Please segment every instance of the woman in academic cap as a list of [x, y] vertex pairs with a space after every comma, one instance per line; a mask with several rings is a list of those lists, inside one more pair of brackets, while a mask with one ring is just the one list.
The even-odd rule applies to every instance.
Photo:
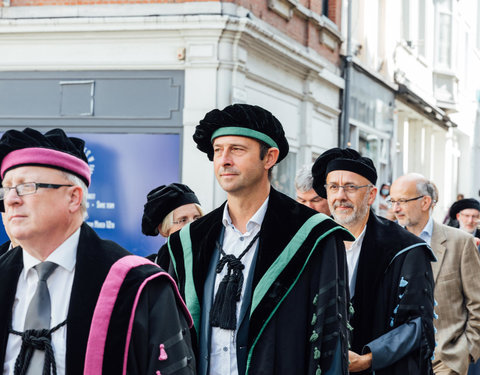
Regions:
[[[195, 193], [186, 185], [178, 183], [171, 183], [173, 184], [160, 186], [147, 193], [147, 201], [144, 207], [144, 212], [142, 220], [142, 233], [148, 236], [156, 236], [159, 234], [166, 238], [182, 228], [187, 224], [203, 216], [203, 212]], [[170, 263], [170, 258], [167, 244], [163, 244], [158, 253], [146, 257], [155, 262], [167, 271]]]

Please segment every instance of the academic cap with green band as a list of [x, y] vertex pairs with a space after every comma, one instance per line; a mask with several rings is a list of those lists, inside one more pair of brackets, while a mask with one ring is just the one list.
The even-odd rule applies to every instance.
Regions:
[[278, 148], [280, 152], [277, 163], [283, 159], [288, 154], [289, 146], [281, 123], [268, 111], [258, 106], [243, 104], [235, 104], [226, 107], [222, 110], [216, 109], [207, 113], [196, 128], [193, 138], [197, 144], [197, 148], [208, 155], [209, 159], [213, 161], [213, 150], [212, 143], [214, 139], [223, 136], [242, 136], [247, 137], [261, 141], [271, 147]]

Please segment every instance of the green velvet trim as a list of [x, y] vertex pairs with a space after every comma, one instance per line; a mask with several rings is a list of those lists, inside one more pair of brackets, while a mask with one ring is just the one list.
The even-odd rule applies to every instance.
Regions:
[[265, 134], [255, 130], [243, 127], [222, 127], [213, 132], [211, 139], [212, 143], [215, 138], [222, 136], [227, 136], [231, 135], [236, 136], [243, 136], [260, 140], [264, 142], [270, 146], [279, 149], [277, 143], [270, 137]]
[[167, 239], [167, 244], [170, 256], [171, 262], [172, 260], [173, 267], [175, 271], [177, 278], [178, 280], [178, 274], [176, 264], [176, 260], [173, 254], [170, 243], [170, 235]]
[[190, 234], [190, 225], [188, 224], [180, 230], [180, 238], [184, 255], [185, 279], [185, 302], [193, 320], [193, 321], [198, 333], [199, 328], [200, 318], [201, 315], [200, 306], [193, 278], [193, 259], [192, 244]]
[[[273, 263], [263, 276], [259, 282], [253, 293], [251, 310], [250, 315], [251, 316], [272, 285], [294, 256], [307, 238], [313, 228], [329, 218], [326, 215], [319, 213], [310, 217], [297, 232], [279, 256]], [[327, 234], [323, 234], [322, 238], [326, 235]]]
[[[309, 218], [302, 226], [276, 260], [267, 271], [258, 284], [253, 293], [252, 304], [250, 315], [251, 316], [256, 308], [264, 297], [268, 290], [276, 279], [296, 253], [306, 239], [313, 228], [329, 217], [325, 215], [318, 213]], [[246, 370], [246, 375], [248, 375], [250, 365], [254, 349], [263, 332], [268, 324], [283, 301], [288, 295], [293, 288], [303, 272], [318, 243], [328, 235], [337, 230], [343, 230], [350, 234], [346, 229], [340, 226], [336, 226], [322, 234], [316, 241], [295, 280], [274, 308], [269, 316], [264, 323], [253, 343], [248, 354]], [[355, 238], [352, 235], [352, 240]]]

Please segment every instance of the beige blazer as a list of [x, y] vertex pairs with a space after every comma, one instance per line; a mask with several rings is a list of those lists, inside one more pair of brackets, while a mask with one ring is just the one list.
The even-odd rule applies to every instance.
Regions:
[[458, 229], [434, 222], [431, 242], [431, 246], [438, 261], [431, 264], [435, 283], [434, 296], [438, 306], [434, 307], [439, 320], [434, 320], [434, 324], [437, 330], [436, 336], [437, 346], [435, 352], [435, 358], [440, 360], [447, 366], [460, 374], [466, 374], [470, 360], [470, 356], [476, 361], [480, 356], [480, 256], [474, 241], [473, 236]]

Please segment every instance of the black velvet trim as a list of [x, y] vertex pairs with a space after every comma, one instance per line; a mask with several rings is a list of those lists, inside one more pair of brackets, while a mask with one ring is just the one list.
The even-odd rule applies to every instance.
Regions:
[[2, 281], [0, 284], [0, 297], [2, 302], [0, 305], [0, 320], [2, 323], [0, 330], [0, 363], [4, 363], [6, 348], [9, 334], [8, 332], [11, 325], [12, 317], [12, 307], [14, 302], [18, 279], [23, 267], [23, 257], [21, 248], [17, 247], [0, 257], [0, 275], [2, 275]]
[[77, 254], [77, 259], [69, 309], [67, 319], [67, 341], [66, 372], [70, 375], [83, 375], [85, 355], [90, 326], [95, 306], [103, 283], [113, 263], [122, 257], [131, 254], [114, 242], [101, 239], [86, 223], [82, 224]]
[[[376, 338], [371, 322], [374, 316], [387, 315], [391, 314], [386, 309], [386, 304], [395, 299], [396, 295], [390, 297], [379, 306], [377, 302], [382, 289], [388, 288], [388, 294], [393, 293], [392, 289], [398, 285], [383, 285], [386, 274], [391, 267], [399, 267], [395, 264], [401, 264], [402, 259], [392, 261], [399, 251], [415, 244], [424, 244], [421, 249], [427, 253], [427, 259], [431, 258], [431, 253], [424, 242], [420, 239], [395, 223], [377, 216], [371, 211], [367, 224], [367, 228], [363, 242], [361, 252], [358, 263], [355, 293], [353, 304], [355, 311], [351, 323], [354, 328], [352, 350], [361, 351], [364, 345]], [[390, 317], [383, 317], [385, 326], [389, 326], [387, 322]], [[385, 309], [385, 314], [380, 313], [380, 309]], [[399, 279], [392, 278], [398, 283]]]
[[[265, 321], [293, 283], [299, 274], [300, 270], [304, 266], [307, 256], [311, 251], [317, 238], [330, 229], [338, 225], [328, 219], [313, 229], [311, 233], [300, 248], [297, 253], [281, 273], [266, 294], [264, 298], [252, 315], [250, 323], [249, 348]], [[320, 255], [316, 254], [311, 257], [309, 262], [313, 262], [319, 265]], [[332, 258], [329, 269], [333, 272], [337, 270]], [[316, 251], [323, 251], [321, 243]], [[333, 280], [337, 279], [333, 276]]]

